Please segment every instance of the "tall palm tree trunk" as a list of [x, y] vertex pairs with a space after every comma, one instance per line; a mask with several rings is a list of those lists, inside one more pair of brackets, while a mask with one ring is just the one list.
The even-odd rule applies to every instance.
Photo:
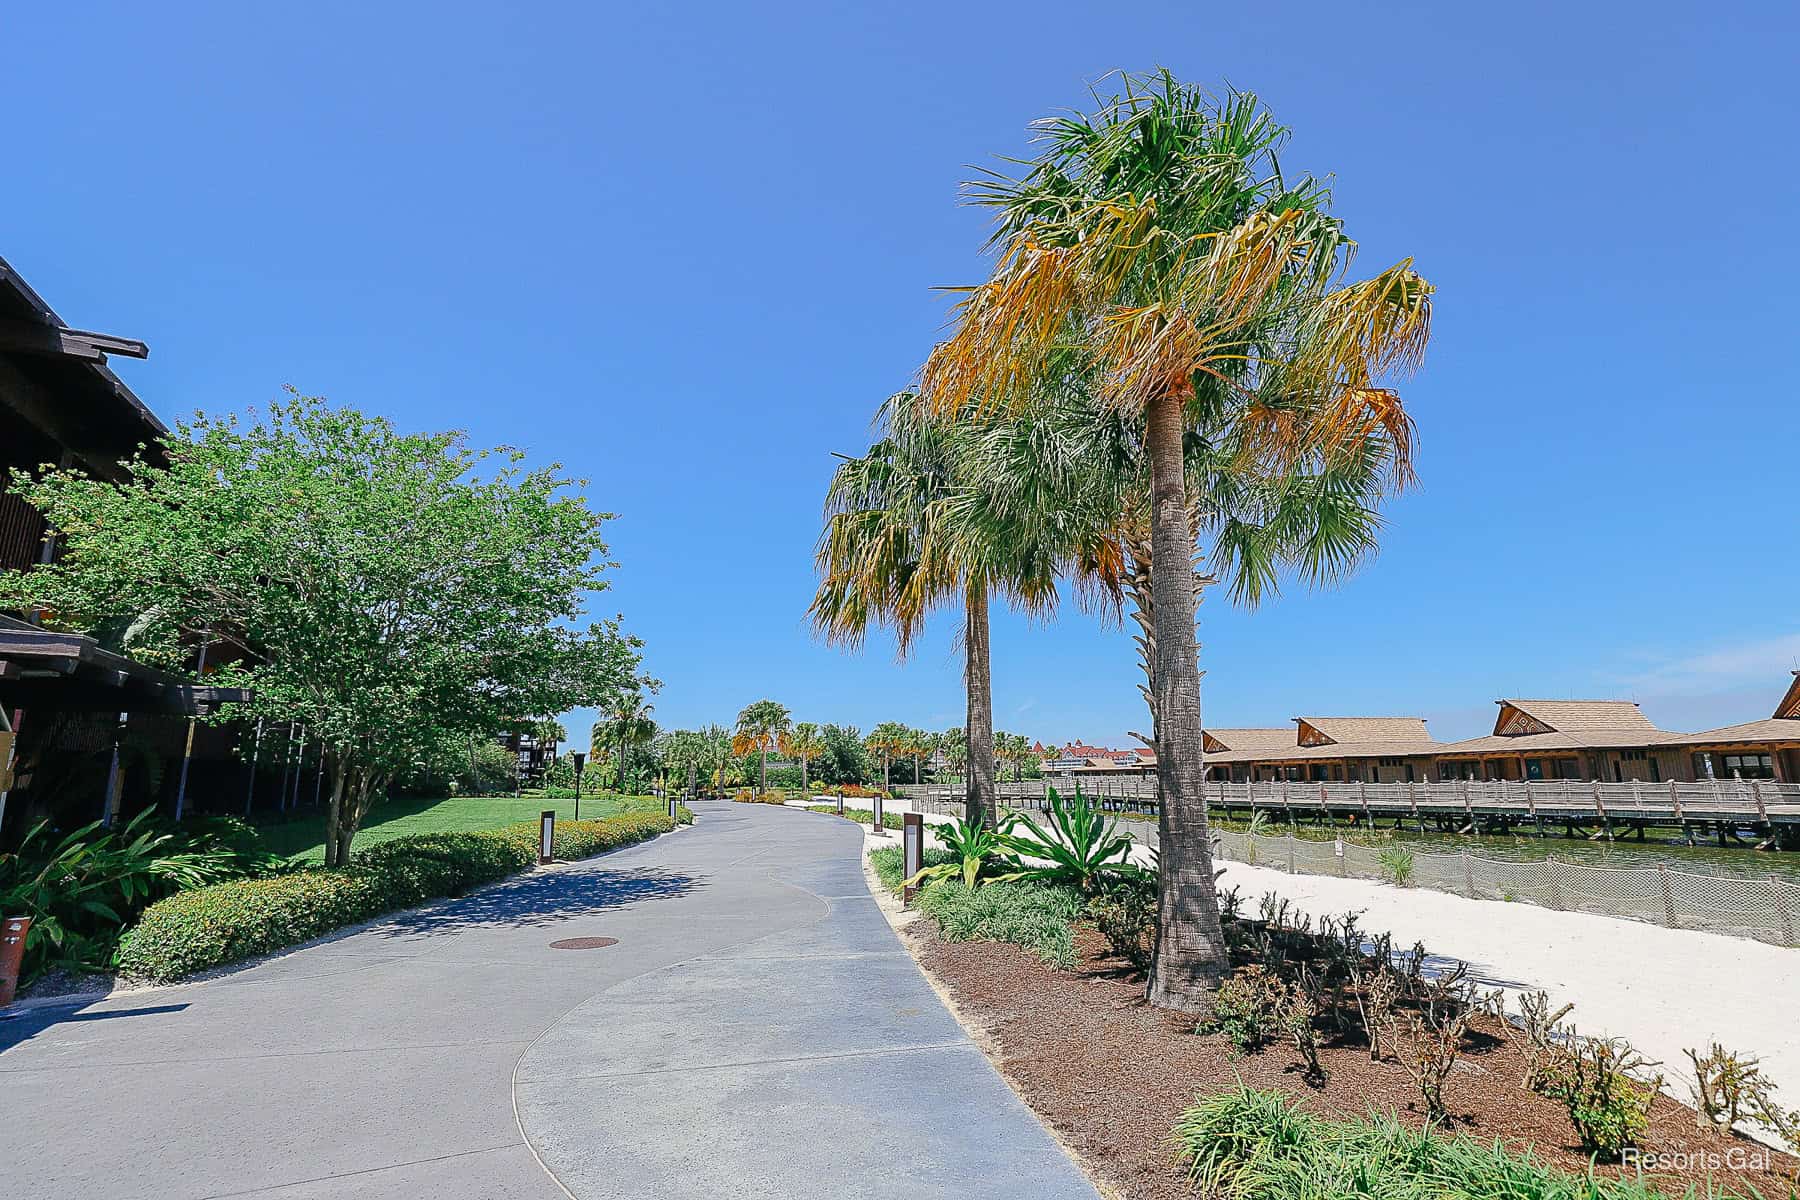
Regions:
[[967, 700], [965, 726], [965, 820], [970, 824], [995, 828], [998, 824], [995, 768], [987, 589], [984, 584], [968, 588], [966, 603], [965, 655], [965, 676]]
[[758, 786], [757, 790], [759, 795], [766, 792], [766, 772], [767, 748], [766, 744], [759, 748], [759, 767]]
[[627, 794], [626, 775], [627, 729], [622, 722], [621, 728], [620, 743], [619, 792], [622, 797]]
[[1159, 809], [1160, 878], [1157, 946], [1148, 988], [1148, 1000], [1158, 1006], [1190, 1012], [1207, 1011], [1212, 991], [1227, 973], [1227, 954], [1222, 931], [1203, 789], [1203, 749], [1192, 540], [1186, 497], [1183, 449], [1184, 397], [1170, 391], [1153, 400], [1147, 410], [1147, 446], [1151, 462], [1155, 722], [1153, 732], [1162, 800]]

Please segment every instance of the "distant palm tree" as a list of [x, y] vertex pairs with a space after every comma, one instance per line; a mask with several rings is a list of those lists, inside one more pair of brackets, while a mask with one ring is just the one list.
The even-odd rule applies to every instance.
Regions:
[[864, 740], [869, 752], [881, 755], [883, 774], [883, 791], [891, 788], [891, 759], [897, 755], [904, 755], [906, 751], [908, 729], [903, 723], [888, 721], [876, 725]]
[[793, 728], [788, 708], [772, 700], [764, 699], [746, 706], [738, 715], [732, 746], [733, 752], [740, 754], [757, 753], [759, 760], [757, 792], [766, 792], [766, 768], [768, 752]]
[[800, 762], [802, 773], [802, 792], [810, 791], [808, 768], [810, 761], [824, 752], [826, 746], [819, 725], [809, 722], [796, 723], [780, 747], [782, 752], [795, 758]]
[[612, 706], [606, 718], [594, 726], [590, 739], [590, 753], [598, 759], [603, 733], [607, 742], [617, 745], [619, 754], [618, 787], [621, 796], [628, 793], [626, 773], [629, 747], [650, 743], [656, 735], [657, 727], [649, 715], [654, 709], [642, 693], [633, 693], [622, 697]]

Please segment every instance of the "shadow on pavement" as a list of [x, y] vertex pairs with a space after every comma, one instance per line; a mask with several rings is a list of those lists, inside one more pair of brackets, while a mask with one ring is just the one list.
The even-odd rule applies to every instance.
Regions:
[[0, 1052], [21, 1043], [54, 1026], [71, 1023], [107, 1020], [184, 1011], [189, 1005], [182, 1003], [84, 1012], [58, 1005], [48, 1005], [40, 1008], [20, 1010], [0, 1018]]
[[700, 883], [695, 875], [655, 868], [622, 871], [539, 873], [454, 901], [390, 920], [368, 932], [383, 937], [451, 934], [473, 928], [522, 928], [547, 926], [643, 902], [679, 897], [691, 893]]

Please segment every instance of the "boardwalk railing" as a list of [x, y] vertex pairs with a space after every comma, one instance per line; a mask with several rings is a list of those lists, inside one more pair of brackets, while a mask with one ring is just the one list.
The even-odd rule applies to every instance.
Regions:
[[[1756, 879], [1684, 872], [1664, 867], [1617, 868], [1593, 866], [1550, 859], [1525, 862], [1493, 859], [1471, 853], [1445, 854], [1414, 852], [1409, 884], [1478, 899], [1526, 902], [1562, 911], [1577, 911], [1752, 938], [1785, 946], [1800, 946], [1800, 884], [1777, 878]], [[1377, 848], [1281, 835], [1273, 837], [1215, 830], [1222, 858], [1301, 873], [1392, 881], [1392, 874]]]
[[[1646, 822], [1737, 821], [1767, 825], [1800, 822], [1800, 784], [1737, 779], [1694, 782], [1595, 781], [1375, 783], [1277, 781], [1204, 784], [1208, 804], [1220, 808], [1259, 808], [1282, 811], [1446, 819], [1494, 816], [1550, 821]], [[1072, 793], [1078, 781], [1083, 792], [1107, 808], [1129, 807], [1155, 812], [1157, 789], [1154, 776], [1053, 776], [1046, 779], [999, 783], [999, 796], [1007, 802], [1042, 801], [1049, 787]], [[895, 790], [910, 797], [953, 802], [960, 799], [960, 790], [931, 785], [905, 785]]]

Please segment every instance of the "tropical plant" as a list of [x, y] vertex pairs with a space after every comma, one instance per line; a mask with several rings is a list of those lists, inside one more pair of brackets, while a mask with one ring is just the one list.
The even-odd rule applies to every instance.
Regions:
[[732, 743], [733, 752], [741, 755], [756, 754], [758, 758], [758, 793], [766, 790], [768, 753], [793, 729], [789, 709], [772, 700], [763, 699], [746, 706], [738, 715]]
[[[944, 417], [1042, 403], [1046, 379], [1074, 379], [1096, 399], [1096, 414], [1131, 420], [1148, 464], [1147, 550], [1153, 573], [1144, 625], [1150, 662], [1151, 736], [1162, 792], [1159, 839], [1164, 855], [1159, 951], [1148, 994], [1158, 1005], [1200, 1011], [1227, 967], [1204, 808], [1194, 558], [1196, 538], [1185, 442], [1195, 434], [1236, 467], [1230, 477], [1284, 480], [1303, 465], [1380, 456], [1379, 470], [1404, 483], [1409, 467], [1411, 424], [1385, 377], [1418, 362], [1428, 336], [1431, 288], [1405, 261], [1364, 282], [1342, 283], [1353, 245], [1328, 210], [1329, 189], [1309, 177], [1289, 179], [1276, 158], [1286, 133], [1250, 94], [1214, 96], [1161, 74], [1124, 78], [1119, 94], [1099, 99], [1095, 111], [1040, 121], [1041, 152], [1015, 178], [995, 171], [972, 186], [974, 200], [998, 210], [998, 262], [989, 280], [965, 294], [952, 335], [933, 352], [922, 374], [921, 402]], [[1357, 493], [1339, 505], [1369, 538], [1368, 515]], [[1329, 557], [1337, 543], [1324, 541], [1313, 553]]]
[[925, 867], [905, 882], [908, 887], [917, 886], [924, 880], [959, 878], [969, 889], [977, 886], [982, 872], [998, 862], [1006, 847], [1001, 831], [976, 823], [954, 819], [949, 823], [935, 827], [934, 832], [952, 857], [951, 861]]
[[1057, 883], [1071, 886], [1089, 896], [1107, 879], [1144, 874], [1128, 861], [1134, 842], [1090, 803], [1078, 787], [1072, 800], [1065, 801], [1056, 788], [1048, 789], [1048, 817], [1047, 828], [1026, 812], [1015, 814], [1015, 824], [1001, 835], [1004, 847], [1013, 857], [1008, 873], [1000, 878]]
[[20, 978], [28, 984], [53, 966], [90, 971], [107, 970], [121, 931], [151, 902], [172, 892], [277, 869], [280, 860], [257, 849], [253, 830], [215, 820], [179, 833], [159, 827], [154, 809], [147, 808], [119, 829], [106, 829], [97, 821], [55, 839], [46, 820], [28, 829], [16, 851], [0, 853], [0, 915], [30, 917]]
[[1408, 887], [1413, 876], [1415, 865], [1415, 857], [1412, 851], [1399, 847], [1391, 847], [1380, 852], [1377, 859], [1390, 880], [1398, 887]]
[[617, 785], [621, 794], [629, 794], [627, 783], [627, 763], [631, 747], [649, 745], [657, 735], [657, 725], [649, 715], [655, 709], [642, 692], [632, 691], [620, 695], [611, 704], [605, 717], [594, 725], [590, 735], [590, 753], [597, 759], [610, 751], [603, 751], [601, 746], [616, 746], [618, 757]]
[[798, 761], [800, 765], [800, 787], [803, 792], [809, 791], [810, 783], [808, 775], [810, 762], [826, 751], [826, 744], [819, 725], [809, 722], [801, 722], [793, 725], [792, 729], [781, 738], [780, 746], [782, 753]]

